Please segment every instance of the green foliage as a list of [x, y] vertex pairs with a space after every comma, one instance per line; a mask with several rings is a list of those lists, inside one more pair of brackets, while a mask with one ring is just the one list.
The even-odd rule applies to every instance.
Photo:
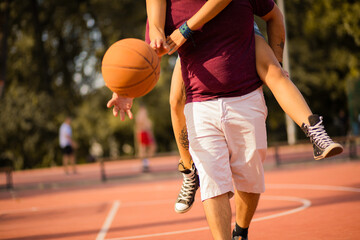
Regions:
[[347, 102], [346, 91], [346, 82], [350, 79], [360, 79], [360, 44], [359, 40], [360, 32], [360, 18], [359, 14], [360, 3], [356, 1], [326, 0], [313, 1], [311, 0], [295, 0], [293, 1], [285, 1], [287, 31], [290, 60], [291, 74], [291, 78], [299, 88], [308, 102], [313, 112], [323, 115], [330, 134], [336, 134], [333, 123], [336, 119], [341, 109], [349, 111]]
[[2, 100], [0, 110], [0, 140], [1, 152], [2, 156], [12, 159], [16, 168], [27, 168], [47, 166], [51, 165], [55, 156], [58, 145], [56, 115], [58, 114], [57, 109], [52, 106], [51, 96], [45, 93], [37, 93], [30, 91], [24, 86], [8, 86], [7, 93]]
[[[54, 163], [61, 164], [60, 154], [58, 144], [58, 128], [66, 115], [72, 115], [74, 119], [73, 124], [74, 136], [80, 147], [77, 152], [79, 162], [85, 161], [89, 153], [89, 148], [92, 141], [99, 141], [104, 149], [105, 154], [109, 154], [109, 138], [114, 138], [120, 135], [127, 137], [119, 142], [129, 142], [133, 134], [128, 134], [128, 122], [120, 124], [120, 120], [112, 117], [111, 110], [106, 108], [106, 103], [111, 96], [110, 90], [104, 89], [93, 91], [103, 84], [100, 73], [101, 59], [106, 49], [114, 42], [122, 38], [133, 37], [143, 38], [146, 18], [145, 1], [117, 0], [103, 2], [98, 0], [88, 1], [84, 0], [76, 1], [40, 1], [34, 0], [24, 1], [8, 1], [9, 11], [8, 23], [9, 33], [7, 39], [8, 45], [7, 64], [4, 97], [0, 106], [1, 115], [0, 120], [5, 127], [1, 129], [0, 155], [10, 156], [15, 162], [17, 168], [26, 168], [48, 166]], [[4, 2], [0, 2], [1, 14], [6, 6]], [[110, 124], [116, 120], [115, 126]]]

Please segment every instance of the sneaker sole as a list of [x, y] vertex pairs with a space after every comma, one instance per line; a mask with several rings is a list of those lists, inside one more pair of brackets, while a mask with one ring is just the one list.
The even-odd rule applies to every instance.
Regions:
[[192, 208], [193, 204], [192, 205], [187, 208], [188, 209], [182, 210], [177, 210], [176, 207], [174, 209], [176, 213], [181, 214], [188, 212], [191, 208]]
[[343, 152], [343, 148], [340, 144], [336, 143], [330, 145], [322, 154], [318, 156], [314, 156], [315, 161], [316, 160], [319, 160], [330, 157], [335, 156]]

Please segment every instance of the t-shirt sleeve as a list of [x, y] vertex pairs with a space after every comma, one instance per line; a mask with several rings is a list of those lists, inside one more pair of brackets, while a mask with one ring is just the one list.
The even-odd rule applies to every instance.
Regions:
[[273, 0], [250, 0], [251, 3], [253, 7], [253, 10], [254, 14], [260, 17], [264, 16], [265, 15], [271, 11], [273, 9], [274, 5], [275, 4]]

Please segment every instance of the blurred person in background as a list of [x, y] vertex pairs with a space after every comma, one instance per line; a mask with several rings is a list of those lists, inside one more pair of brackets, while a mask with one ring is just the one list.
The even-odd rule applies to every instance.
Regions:
[[138, 111], [136, 116], [135, 117], [135, 136], [137, 141], [138, 149], [138, 155], [142, 161], [143, 171], [144, 172], [148, 172], [149, 170], [149, 158], [153, 156], [155, 153], [157, 147], [152, 128], [152, 123], [148, 115], [148, 113], [146, 107], [142, 104], [141, 104]]
[[64, 168], [65, 173], [69, 175], [68, 166], [71, 163], [72, 171], [75, 175], [77, 173], [76, 168], [76, 162], [74, 152], [75, 147], [76, 149], [76, 144], [73, 140], [72, 138], [72, 134], [71, 121], [72, 121], [71, 117], [66, 117], [65, 121], [61, 124], [59, 131], [59, 142], [62, 153], [62, 160]]

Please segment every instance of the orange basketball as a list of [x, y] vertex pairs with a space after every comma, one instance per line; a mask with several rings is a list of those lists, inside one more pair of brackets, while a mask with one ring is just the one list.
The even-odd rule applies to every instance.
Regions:
[[143, 96], [152, 90], [159, 79], [160, 71], [160, 60], [155, 51], [143, 40], [131, 38], [127, 38], [116, 42], [108, 48], [104, 56], [102, 62], [102, 73], [106, 86], [112, 91], [124, 97], [138, 97]]

